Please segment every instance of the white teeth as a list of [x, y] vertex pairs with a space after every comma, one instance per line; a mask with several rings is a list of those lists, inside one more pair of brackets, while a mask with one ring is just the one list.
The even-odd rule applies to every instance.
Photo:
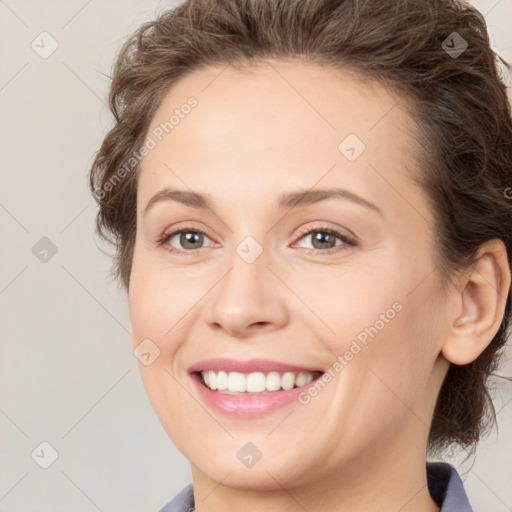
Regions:
[[228, 375], [227, 373], [223, 371], [219, 371], [217, 377], [217, 389], [220, 391], [228, 389]]
[[277, 372], [271, 372], [267, 375], [266, 384], [266, 389], [269, 391], [275, 391], [280, 389], [281, 387], [281, 381], [280, 374]]
[[250, 374], [246, 376], [246, 392], [261, 392], [265, 391], [266, 387], [266, 377], [263, 373], [259, 372], [255, 372]]
[[261, 393], [266, 391], [289, 390], [310, 383], [314, 378], [313, 372], [299, 372], [301, 373], [287, 372], [282, 373], [276, 372], [270, 372], [266, 374], [259, 372], [254, 372], [249, 374], [245, 374], [238, 372], [230, 372], [209, 370], [201, 372], [203, 381], [208, 388], [226, 393]]
[[218, 386], [217, 383], [217, 373], [213, 371], [210, 370], [208, 373], [208, 387], [213, 390], [216, 390]]
[[301, 386], [307, 383], [307, 376], [305, 373], [301, 373], [297, 376], [296, 383], [297, 387]]
[[241, 373], [237, 372], [230, 372], [228, 375], [228, 390], [235, 392], [246, 392], [246, 380], [245, 376]]
[[296, 378], [295, 379], [295, 374], [291, 372], [287, 372], [283, 374], [281, 381], [281, 385], [284, 390], [289, 390], [293, 388], [294, 387]]

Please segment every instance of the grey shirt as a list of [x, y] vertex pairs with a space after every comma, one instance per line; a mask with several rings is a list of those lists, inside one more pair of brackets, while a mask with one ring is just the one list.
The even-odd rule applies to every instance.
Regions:
[[[456, 470], [450, 464], [439, 462], [427, 463], [427, 480], [429, 492], [433, 499], [441, 508], [441, 512], [473, 512], [465, 491], [461, 480]], [[167, 504], [158, 512], [191, 512], [194, 507], [194, 500], [192, 483], [183, 489]]]

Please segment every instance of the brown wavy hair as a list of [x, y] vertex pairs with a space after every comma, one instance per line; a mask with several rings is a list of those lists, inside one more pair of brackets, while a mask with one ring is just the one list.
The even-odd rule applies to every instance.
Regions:
[[[115, 247], [112, 275], [128, 292], [136, 230], [137, 165], [130, 171], [118, 172], [144, 143], [152, 117], [169, 89], [180, 79], [198, 68], [216, 65], [241, 66], [272, 58], [289, 59], [297, 58], [355, 72], [361, 77], [382, 83], [406, 101], [419, 130], [417, 149], [420, 169], [414, 178], [423, 188], [434, 213], [435, 225], [437, 269], [444, 285], [473, 264], [479, 245], [496, 237], [504, 242], [512, 266], [512, 123], [506, 89], [497, 65], [498, 57], [491, 48], [484, 18], [474, 7], [461, 1], [414, 0], [386, 1], [343, 0], [189, 0], [174, 8], [159, 13], [154, 20], [143, 24], [124, 43], [114, 65], [109, 100], [115, 124], [105, 137], [89, 171], [90, 188], [99, 205], [96, 221], [97, 234]], [[477, 360], [464, 366], [451, 365], [439, 394], [429, 435], [429, 448], [442, 448], [455, 443], [465, 447], [473, 446], [496, 420], [488, 387], [489, 377], [496, 369], [507, 338], [511, 301], [509, 289], [505, 312], [499, 331]], [[467, 43], [467, 48], [459, 56], [444, 50], [452, 45], [449, 35]]]

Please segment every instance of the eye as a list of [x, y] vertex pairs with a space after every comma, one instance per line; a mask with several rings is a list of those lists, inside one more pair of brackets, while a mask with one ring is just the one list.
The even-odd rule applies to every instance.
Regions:
[[[188, 255], [193, 255], [200, 251], [204, 246], [205, 239], [212, 241], [205, 232], [192, 226], [184, 226], [179, 229], [175, 229], [170, 232], [165, 232], [157, 241], [157, 246], [163, 246], [167, 251], [181, 253]], [[308, 229], [299, 230], [300, 239], [310, 238], [312, 245], [309, 249], [314, 251], [318, 251], [325, 254], [343, 251], [358, 244], [355, 240], [336, 229], [327, 226]], [[291, 246], [296, 246], [297, 242]], [[175, 244], [179, 245], [178, 249]]]
[[[357, 245], [356, 241], [350, 237], [331, 227], [319, 227], [311, 229], [299, 231], [300, 239], [310, 238], [312, 245], [309, 249], [327, 254], [342, 251]], [[337, 244], [337, 240], [342, 242]]]
[[[162, 235], [157, 242], [157, 246], [164, 246], [165, 249], [171, 252], [180, 252], [188, 254], [194, 254], [201, 249], [205, 238], [211, 241], [211, 240], [203, 231], [193, 227], [188, 226]], [[181, 245], [181, 248], [175, 248], [172, 243]]]

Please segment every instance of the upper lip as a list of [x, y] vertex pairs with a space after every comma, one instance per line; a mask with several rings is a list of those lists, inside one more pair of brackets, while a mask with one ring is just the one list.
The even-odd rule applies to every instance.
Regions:
[[254, 359], [245, 361], [223, 358], [215, 358], [201, 361], [193, 365], [188, 369], [189, 373], [211, 370], [215, 371], [236, 372], [244, 373], [277, 371], [278, 372], [292, 372], [296, 373], [303, 372], [322, 372], [322, 370], [315, 368], [298, 366], [280, 362], [262, 359]]

